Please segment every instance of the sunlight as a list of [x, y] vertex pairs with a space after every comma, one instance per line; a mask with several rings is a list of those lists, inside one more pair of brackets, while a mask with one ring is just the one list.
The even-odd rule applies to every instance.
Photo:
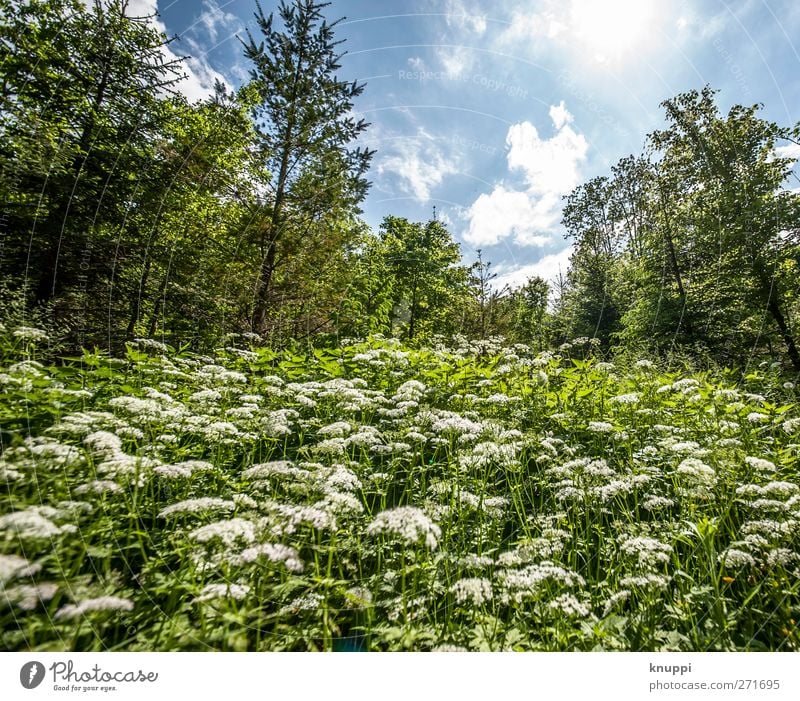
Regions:
[[639, 45], [647, 41], [654, 24], [655, 12], [655, 3], [651, 0], [604, 0], [600, 3], [596, 0], [573, 0], [571, 15], [572, 25], [577, 39], [581, 40], [581, 46], [594, 52], [596, 60], [603, 62], [620, 59]]

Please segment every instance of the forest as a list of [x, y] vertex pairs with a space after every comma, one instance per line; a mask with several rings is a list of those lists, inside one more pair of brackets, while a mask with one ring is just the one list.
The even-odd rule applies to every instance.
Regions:
[[341, 78], [342, 46], [326, 2], [284, 1], [274, 16], [256, 6], [254, 29], [240, 40], [251, 75], [234, 89], [218, 82], [211, 98], [191, 102], [178, 90], [184, 62], [164, 58], [169, 39], [146, 17], [132, 16], [126, 0], [0, 0], [0, 647], [9, 650], [797, 650], [800, 613], [800, 413], [796, 384], [800, 371], [800, 194], [786, 144], [800, 144], [800, 126], [766, 121], [758, 104], [719, 109], [718, 92], [708, 85], [663, 99], [662, 116], [641, 149], [573, 190], [564, 200], [562, 226], [573, 248], [568, 269], [554, 281], [534, 276], [518, 288], [500, 287], [482, 251], [465, 251], [445, 222], [387, 215], [375, 231], [362, 218], [374, 152], [361, 143], [370, 126], [355, 109], [368, 85]]

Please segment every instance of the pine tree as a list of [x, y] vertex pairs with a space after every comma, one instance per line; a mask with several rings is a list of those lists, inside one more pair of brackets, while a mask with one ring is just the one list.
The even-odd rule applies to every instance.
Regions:
[[249, 31], [244, 45], [245, 55], [254, 65], [250, 75], [260, 94], [260, 102], [254, 111], [258, 134], [258, 147], [272, 176], [264, 206], [265, 215], [259, 232], [260, 266], [255, 288], [252, 322], [253, 330], [261, 332], [266, 328], [272, 282], [276, 267], [282, 260], [280, 248], [292, 232], [307, 238], [317, 220], [327, 211], [354, 211], [365, 195], [369, 185], [365, 177], [373, 152], [350, 144], [369, 126], [364, 120], [356, 120], [352, 114], [354, 100], [363, 93], [364, 84], [342, 81], [336, 76], [342, 55], [337, 53], [338, 41], [334, 40], [334, 29], [341, 19], [328, 24], [321, 11], [330, 4], [304, 0], [280, 3], [278, 14], [284, 26], [283, 32], [273, 26], [273, 15], [266, 16], [257, 4], [256, 19], [262, 37], [257, 41]]

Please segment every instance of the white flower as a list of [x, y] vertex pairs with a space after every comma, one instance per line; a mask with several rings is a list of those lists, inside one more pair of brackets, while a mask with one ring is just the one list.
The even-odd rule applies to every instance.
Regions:
[[410, 545], [423, 544], [431, 550], [435, 549], [441, 536], [441, 529], [418, 508], [409, 506], [402, 506], [380, 512], [367, 528], [367, 535], [385, 534], [396, 536]]
[[651, 573], [647, 573], [642, 575], [624, 577], [620, 580], [620, 584], [623, 588], [630, 589], [636, 588], [641, 589], [653, 588], [659, 590], [665, 590], [669, 584], [670, 580], [668, 576]]
[[637, 393], [629, 393], [612, 397], [608, 400], [610, 403], [629, 404], [637, 404], [640, 400], [640, 395]]
[[4, 555], [0, 554], [0, 586], [10, 581], [15, 578], [25, 577], [29, 577], [36, 573], [41, 569], [41, 565], [29, 563], [27, 559], [14, 555]]
[[96, 431], [85, 437], [83, 442], [95, 453], [108, 457], [112, 457], [122, 451], [122, 441], [116, 434], [106, 431]]
[[318, 435], [325, 436], [342, 437], [346, 436], [352, 432], [352, 427], [350, 423], [343, 421], [338, 421], [320, 428], [317, 432]]
[[679, 465], [676, 471], [677, 474], [682, 476], [690, 483], [702, 487], [713, 487], [716, 482], [716, 474], [711, 467], [696, 458], [685, 458]]
[[729, 548], [718, 556], [718, 560], [728, 569], [735, 569], [745, 567], [750, 567], [755, 566], [755, 560], [749, 553], [733, 548]]
[[250, 591], [250, 587], [246, 585], [229, 583], [215, 583], [204, 586], [199, 595], [195, 598], [195, 602], [202, 602], [228, 598], [236, 600], [241, 600], [245, 598]]
[[628, 590], [623, 589], [613, 594], [606, 600], [603, 612], [603, 616], [604, 618], [610, 614], [616, 607], [630, 598], [631, 592]]
[[759, 412], [752, 412], [747, 415], [747, 420], [751, 423], [758, 423], [763, 422], [769, 419], [769, 416]]
[[586, 618], [591, 615], [591, 608], [572, 595], [568, 594], [563, 594], [548, 603], [548, 608], [561, 612], [571, 617]]
[[480, 606], [492, 600], [493, 595], [491, 582], [483, 578], [463, 578], [454, 583], [449, 589], [454, 595], [456, 602], [460, 604], [470, 603], [476, 606]]
[[232, 511], [235, 507], [235, 502], [215, 497], [199, 497], [178, 502], [168, 506], [161, 510], [158, 515], [161, 519], [174, 514], [195, 513], [215, 510]]
[[752, 468], [761, 472], [775, 472], [777, 468], [776, 468], [775, 464], [768, 460], [752, 456], [747, 456], [745, 459], [745, 463]]
[[628, 537], [622, 539], [619, 543], [620, 550], [627, 555], [636, 558], [640, 565], [653, 566], [669, 562], [672, 551], [672, 546], [654, 539], [645, 537]]
[[58, 526], [34, 509], [29, 509], [22, 511], [11, 512], [0, 517], [0, 531], [7, 531], [9, 535], [12, 534], [21, 539], [44, 539], [56, 536], [73, 529]]
[[133, 602], [128, 599], [114, 596], [104, 596], [85, 600], [75, 605], [65, 605], [56, 612], [55, 619], [72, 619], [77, 618], [87, 613], [96, 612], [121, 611], [132, 611], [134, 607]]
[[38, 342], [47, 341], [49, 337], [45, 331], [34, 327], [20, 326], [15, 329], [13, 333], [14, 337], [19, 338], [25, 341]]
[[100, 494], [105, 493], [119, 493], [123, 491], [123, 488], [117, 483], [111, 480], [95, 480], [82, 484], [74, 489], [74, 494], [79, 495], [89, 493], [91, 492]]
[[231, 547], [238, 541], [252, 543], [255, 539], [255, 523], [239, 518], [233, 518], [212, 523], [192, 531], [189, 536], [193, 540], [202, 543], [209, 543], [217, 540], [227, 547]]
[[250, 563], [255, 562], [262, 558], [269, 560], [273, 562], [283, 564], [287, 570], [298, 573], [304, 571], [304, 563], [300, 558], [298, 552], [294, 548], [281, 544], [264, 543], [245, 549], [233, 560], [237, 562]]
[[608, 433], [612, 432], [614, 428], [612, 424], [607, 422], [599, 421], [590, 421], [587, 426], [587, 430], [598, 433]]
[[51, 582], [45, 582], [34, 584], [22, 584], [7, 588], [4, 591], [5, 599], [25, 611], [31, 611], [37, 608], [39, 604], [51, 600], [54, 596], [58, 589], [58, 585]]

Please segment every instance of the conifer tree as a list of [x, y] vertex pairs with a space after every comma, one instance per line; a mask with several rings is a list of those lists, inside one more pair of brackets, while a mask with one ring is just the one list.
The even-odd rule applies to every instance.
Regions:
[[322, 11], [330, 4], [306, 0], [281, 1], [277, 14], [284, 26], [282, 30], [274, 26], [272, 13], [266, 17], [258, 4], [255, 18], [261, 35], [257, 41], [249, 31], [244, 45], [245, 55], [254, 65], [251, 76], [261, 98], [254, 112], [257, 128], [258, 148], [272, 177], [264, 201], [264, 218], [258, 234], [261, 259], [254, 294], [252, 321], [253, 331], [265, 331], [270, 303], [270, 292], [276, 267], [285, 259], [281, 248], [289, 235], [299, 236], [309, 242], [320, 219], [330, 212], [352, 213], [366, 194], [369, 185], [365, 178], [373, 151], [351, 145], [369, 125], [362, 119], [358, 120], [352, 114], [354, 102], [366, 85], [340, 80], [337, 76], [342, 56], [337, 48], [342, 42], [334, 39], [334, 29], [341, 20], [328, 23]]

